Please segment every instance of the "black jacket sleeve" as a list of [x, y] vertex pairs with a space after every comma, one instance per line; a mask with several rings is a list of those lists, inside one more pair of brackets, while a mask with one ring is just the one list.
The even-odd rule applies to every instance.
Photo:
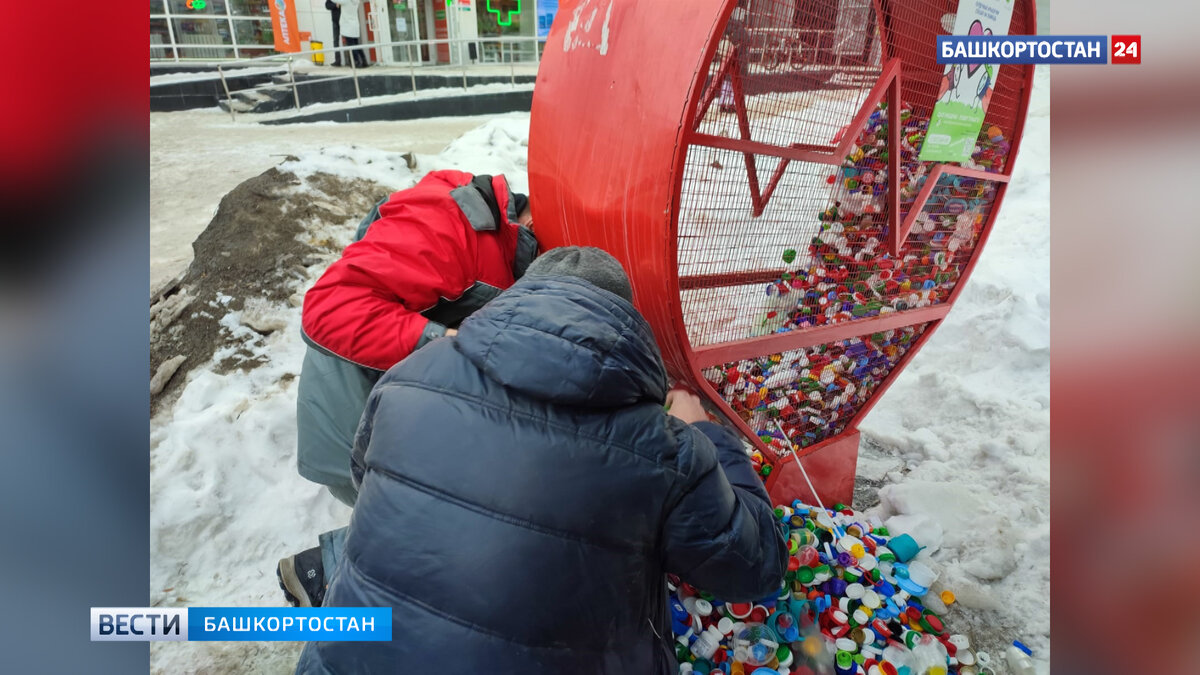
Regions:
[[681, 475], [680, 493], [666, 519], [664, 529], [666, 569], [693, 585], [713, 593], [723, 600], [737, 602], [758, 600], [778, 592], [786, 569], [787, 553], [782, 528], [776, 521], [767, 493], [752, 468], [739, 440], [729, 431], [711, 422], [688, 425], [679, 422], [677, 467]]

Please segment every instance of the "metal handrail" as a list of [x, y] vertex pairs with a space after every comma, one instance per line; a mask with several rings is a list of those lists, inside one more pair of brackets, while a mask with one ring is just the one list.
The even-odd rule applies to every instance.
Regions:
[[[236, 113], [231, 96], [235, 93], [291, 87], [296, 110], [301, 108], [298, 90], [299, 85], [353, 78], [357, 104], [362, 105], [361, 91], [358, 80], [358, 69], [351, 54], [349, 59], [351, 75], [332, 75], [325, 77], [316, 77], [298, 83], [293, 67], [295, 58], [305, 56], [335, 54], [356, 50], [392, 48], [399, 47], [409, 48], [427, 46], [435, 48], [438, 44], [456, 45], [460, 46], [464, 44], [497, 43], [503, 48], [504, 43], [534, 43], [534, 66], [540, 62], [542, 38], [524, 36], [490, 37], [427, 39], [364, 43], [357, 45], [304, 50], [288, 54], [277, 54], [220, 62], [215, 65], [225, 93], [225, 99], [232, 118], [236, 121]], [[281, 69], [287, 68], [289, 82], [261, 85], [230, 91], [225, 75], [227, 68], [241, 69], [248, 65], [263, 62], [278, 62]], [[462, 81], [464, 90], [468, 89], [467, 76], [468, 67], [484, 68], [503, 67], [504, 63], [470, 63], [461, 58]], [[410, 60], [409, 65], [412, 92], [416, 92], [415, 68], [417, 64]], [[451, 69], [457, 66], [450, 64], [422, 64], [421, 68]], [[510, 81], [515, 88], [515, 71], [516, 61], [510, 60], [508, 64], [510, 72]]]

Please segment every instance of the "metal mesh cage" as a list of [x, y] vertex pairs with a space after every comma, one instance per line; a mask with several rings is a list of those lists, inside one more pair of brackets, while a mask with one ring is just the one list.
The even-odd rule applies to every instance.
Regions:
[[793, 445], [804, 448], [840, 433], [925, 331], [927, 323], [863, 336], [726, 364], [704, 370], [704, 377], [722, 396], [736, 413], [754, 432], [757, 438], [778, 455], [790, 452]]
[[[705, 379], [761, 442], [777, 450], [791, 450], [783, 435], [803, 449], [842, 431], [930, 323], [926, 314], [898, 330], [902, 345], [876, 353], [870, 370], [882, 370], [857, 383], [838, 368], [849, 348], [870, 350], [875, 342], [867, 334], [813, 343], [801, 335], [815, 328], [844, 324], [851, 335], [858, 321], [891, 315], [895, 322], [912, 310], [946, 304], [971, 263], [1003, 185], [982, 175], [1003, 173], [1019, 117], [1022, 68], [1001, 68], [982, 130], [964, 176], [917, 159], [946, 70], [932, 59], [932, 37], [952, 27], [956, 1], [880, 3], [846, 0], [752, 0], [735, 4], [706, 74], [683, 167], [677, 223], [680, 305], [690, 344], [699, 348]], [[772, 367], [798, 358], [800, 362], [828, 353], [839, 354], [835, 386], [824, 387], [817, 372], [772, 386]], [[741, 343], [736, 353], [762, 352], [755, 358], [724, 362], [733, 352], [709, 347]], [[884, 94], [884, 58], [901, 84]], [[1013, 33], [1026, 28], [1020, 2], [1013, 18]], [[797, 332], [794, 349], [778, 335]], [[873, 334], [891, 340], [896, 330]]]
[[[952, 30], [959, 0], [579, 0], [564, 2], [547, 45], [534, 96], [530, 146], [530, 185], [539, 238], [545, 247], [568, 244], [602, 246], [623, 262], [634, 283], [636, 304], [653, 328], [672, 376], [706, 394], [776, 467], [791, 448], [821, 464], [815, 453], [853, 435], [860, 420], [947, 314], [987, 239], [1004, 195], [1024, 122], [1033, 67], [1004, 64], [977, 94], [986, 104], [986, 118], [968, 162], [927, 162], [917, 159], [942, 89], [965, 81], [936, 62], [936, 36]], [[1032, 1], [1015, 0], [1008, 34], [1035, 33]], [[805, 364], [794, 378], [780, 375], [780, 363]]]

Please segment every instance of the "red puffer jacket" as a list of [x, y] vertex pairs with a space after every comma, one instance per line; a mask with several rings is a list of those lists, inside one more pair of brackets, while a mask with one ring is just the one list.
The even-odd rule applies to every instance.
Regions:
[[360, 366], [385, 371], [426, 342], [440, 335], [514, 283], [537, 251], [531, 235], [517, 224], [513, 197], [503, 176], [475, 176], [466, 172], [447, 170], [431, 172], [412, 188], [394, 193], [379, 208], [380, 218], [371, 224], [364, 237], [346, 248], [341, 259], [332, 264], [305, 296], [302, 314], [303, 330], [309, 344]]

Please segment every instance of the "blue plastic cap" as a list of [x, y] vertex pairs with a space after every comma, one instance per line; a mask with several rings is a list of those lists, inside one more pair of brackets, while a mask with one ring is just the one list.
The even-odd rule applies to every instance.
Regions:
[[1014, 640], [1012, 644], [1022, 651], [1027, 655], [1032, 657], [1032, 652], [1029, 648], [1019, 641]]
[[920, 586], [911, 581], [910, 579], [904, 578], [898, 580], [898, 584], [900, 588], [909, 593], [911, 596], [918, 597], [925, 595], [928, 591], [927, 587]]
[[671, 609], [672, 617], [677, 620], [682, 621], [688, 617], [688, 613], [685, 607], [677, 600], [672, 600], [671, 604]]

